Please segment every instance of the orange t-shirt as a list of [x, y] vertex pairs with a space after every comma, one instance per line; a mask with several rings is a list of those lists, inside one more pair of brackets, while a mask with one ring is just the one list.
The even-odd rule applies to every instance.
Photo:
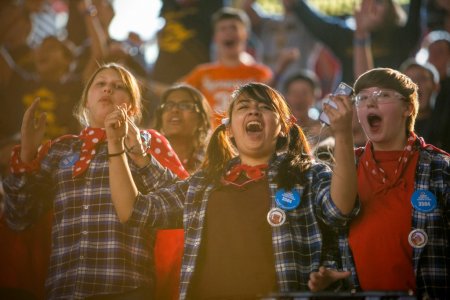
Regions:
[[231, 93], [240, 85], [251, 82], [257, 82], [268, 83], [272, 77], [272, 72], [269, 67], [261, 64], [256, 64], [248, 65], [242, 64], [230, 67], [219, 63], [200, 64], [191, 72], [181, 80], [193, 86], [199, 90], [205, 95], [215, 114], [214, 117], [215, 125], [219, 124], [218, 120], [223, 114], [227, 110], [230, 100]]
[[[366, 291], [384, 290], [389, 291], [406, 291], [411, 290], [415, 291], [416, 287], [412, 259], [413, 248], [408, 244], [408, 236], [411, 230], [412, 211], [411, 198], [414, 191], [414, 179], [418, 156], [418, 152], [414, 153], [406, 165], [400, 178], [389, 186], [375, 179], [375, 170], [365, 167], [363, 161], [367, 151], [361, 156], [358, 168], [358, 192], [361, 203], [361, 211], [357, 218], [351, 223], [349, 241], [352, 251], [361, 288]], [[389, 179], [393, 178], [402, 151], [380, 151], [375, 153], [376, 162], [382, 168]]]

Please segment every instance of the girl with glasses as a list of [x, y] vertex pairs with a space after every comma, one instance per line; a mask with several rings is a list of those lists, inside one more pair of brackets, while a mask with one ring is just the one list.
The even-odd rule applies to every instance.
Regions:
[[[202, 93], [192, 86], [185, 84], [177, 84], [172, 86], [162, 94], [160, 105], [156, 112], [156, 122], [155, 129], [161, 132], [169, 141], [172, 147], [188, 172], [192, 174], [200, 167], [205, 155], [207, 139], [211, 129], [211, 121], [212, 115], [210, 105]], [[171, 230], [158, 230], [157, 234], [155, 252], [155, 260], [157, 273], [156, 280], [156, 299], [177, 299], [179, 290], [179, 280], [181, 268], [181, 262], [183, 251], [183, 238], [184, 234], [182, 229], [173, 229]]]
[[185, 84], [178, 84], [169, 88], [162, 96], [160, 106], [156, 112], [156, 122], [155, 129], [161, 132], [167, 138], [188, 172], [193, 173], [200, 165], [204, 156], [206, 144], [206, 140], [211, 129], [211, 109], [206, 99], [202, 93], [192, 86]]
[[432, 145], [426, 144], [424, 140], [416, 135], [414, 128], [419, 106], [418, 99], [418, 87], [410, 78], [398, 71], [387, 68], [375, 68], [364, 73], [356, 81], [354, 86], [358, 119], [368, 139], [366, 146], [356, 150], [358, 179], [358, 194], [361, 201], [361, 212], [352, 222], [348, 236], [348, 247], [343, 253], [347, 259], [351, 254], [353, 259], [343, 261], [347, 263], [346, 269], [353, 270], [353, 284], [365, 291], [402, 291], [416, 295], [420, 299], [445, 299], [450, 293], [449, 259], [450, 247], [449, 235], [450, 181], [450, 158], [448, 154]]

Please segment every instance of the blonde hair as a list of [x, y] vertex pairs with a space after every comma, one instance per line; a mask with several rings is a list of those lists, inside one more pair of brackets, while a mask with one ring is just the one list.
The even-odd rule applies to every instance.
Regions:
[[106, 69], [111, 69], [117, 72], [120, 76], [130, 96], [131, 100], [131, 112], [130, 116], [132, 120], [138, 123], [142, 116], [142, 104], [141, 93], [139, 85], [137, 80], [133, 74], [127, 69], [123, 66], [119, 64], [115, 63], [106, 63], [108, 64], [101, 65], [91, 76], [87, 82], [82, 93], [82, 95], [74, 110], [74, 114], [75, 118], [79, 121], [81, 125], [85, 126], [89, 126], [89, 121], [86, 107], [87, 99], [88, 92], [97, 74]]

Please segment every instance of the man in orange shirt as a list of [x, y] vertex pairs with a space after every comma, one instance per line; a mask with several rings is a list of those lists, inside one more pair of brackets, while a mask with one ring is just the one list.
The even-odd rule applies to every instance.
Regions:
[[255, 82], [270, 83], [272, 76], [272, 72], [269, 67], [256, 63], [254, 59], [246, 52], [246, 48], [250, 26], [250, 22], [248, 17], [244, 11], [230, 7], [224, 7], [215, 13], [212, 18], [214, 33], [213, 39], [216, 59], [214, 62], [199, 65], [181, 80], [199, 89], [205, 95], [209, 102], [215, 113], [215, 125], [218, 125], [218, 118], [227, 109], [232, 91], [238, 86], [250, 82]]

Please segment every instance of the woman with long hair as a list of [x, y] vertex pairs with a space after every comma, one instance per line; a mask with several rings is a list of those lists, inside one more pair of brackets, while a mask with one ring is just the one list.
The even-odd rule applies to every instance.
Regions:
[[[330, 118], [336, 141], [335, 152], [336, 164], [332, 173], [327, 165], [317, 163], [312, 160], [308, 143], [302, 130], [296, 123], [283, 97], [275, 90], [262, 83], [249, 83], [235, 90], [228, 111], [228, 116], [215, 130], [209, 142], [205, 160], [199, 171], [184, 181], [166, 180], [170, 172], [156, 164], [152, 164], [151, 180], [160, 187], [145, 195], [138, 192], [131, 176], [126, 177], [128, 166], [125, 160], [115, 159], [113, 163], [117, 181], [127, 193], [113, 200], [118, 215], [122, 222], [128, 226], [147, 227], [152, 228], [183, 227], [185, 231], [185, 243], [181, 273], [180, 299], [231, 298], [249, 298], [274, 292], [286, 292], [304, 290], [322, 290], [333, 281], [350, 276], [349, 272], [335, 272], [324, 268], [338, 269], [340, 263], [331, 257], [329, 252], [322, 252], [324, 243], [320, 226], [345, 227], [350, 219], [358, 210], [356, 203], [356, 174], [351, 130], [352, 122], [352, 106], [349, 96], [333, 96], [337, 109], [325, 105], [324, 109]], [[118, 125], [114, 130], [126, 135], [126, 127]], [[124, 148], [123, 144], [119, 140], [116, 144], [116, 152]], [[332, 279], [325, 282], [322, 277]]]

